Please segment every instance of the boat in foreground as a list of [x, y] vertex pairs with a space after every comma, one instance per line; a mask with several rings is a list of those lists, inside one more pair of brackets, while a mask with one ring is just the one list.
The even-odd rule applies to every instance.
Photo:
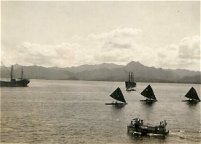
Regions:
[[127, 133], [133, 136], [137, 136], [135, 137], [142, 136], [150, 135], [163, 136], [167, 136], [165, 135], [169, 134], [169, 130], [166, 130], [166, 128], [167, 122], [165, 120], [160, 122], [160, 124], [155, 126], [149, 124], [145, 124], [142, 122], [144, 121], [138, 118], [136, 118], [131, 121], [131, 122], [127, 127]]
[[23, 76], [23, 68], [21, 72], [21, 77], [22, 78], [18, 79], [13, 78], [13, 66], [11, 66], [10, 79], [10, 81], [0, 81], [0, 87], [27, 87], [27, 86], [30, 81], [28, 79], [24, 79]]
[[197, 93], [195, 89], [194, 89], [192, 86], [190, 90], [189, 90], [185, 96], [185, 97], [189, 99], [188, 100], [184, 100], [182, 101], [192, 103], [196, 103], [200, 102], [200, 98], [199, 98]]
[[113, 105], [118, 107], [119, 105], [121, 107], [127, 104], [122, 92], [120, 88], [118, 87], [110, 96], [117, 101], [110, 103], [104, 103], [107, 105]]

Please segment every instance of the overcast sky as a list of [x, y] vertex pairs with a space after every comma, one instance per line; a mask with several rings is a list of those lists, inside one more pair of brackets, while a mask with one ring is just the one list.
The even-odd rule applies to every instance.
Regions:
[[9, 65], [17, 63], [24, 65], [35, 65], [65, 67], [87, 64], [113, 63], [120, 64], [126, 64], [131, 61], [138, 61], [145, 65], [172, 69], [179, 68], [193, 70], [200, 70], [200, 2], [109, 2], [46, 2], [1, 2], [1, 59], [5, 65]]

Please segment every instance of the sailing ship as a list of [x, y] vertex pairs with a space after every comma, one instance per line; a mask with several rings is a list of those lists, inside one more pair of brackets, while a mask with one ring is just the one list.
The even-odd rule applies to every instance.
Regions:
[[133, 72], [129, 72], [129, 77], [128, 81], [125, 81], [126, 91], [135, 91], [134, 87], [136, 87], [136, 82], [134, 81], [134, 77]]
[[117, 101], [110, 103], [104, 103], [107, 105], [124, 106], [126, 103], [127, 105], [127, 103], [122, 92], [120, 88], [119, 87], [111, 94], [110, 95], [111, 97]]
[[10, 77], [10, 81], [0, 81], [0, 87], [27, 87], [27, 86], [30, 81], [30, 80], [23, 78], [23, 68], [21, 71], [21, 78], [19, 79], [15, 79], [13, 75], [13, 64], [11, 67]]
[[146, 97], [146, 100], [142, 100], [140, 101], [144, 101], [148, 103], [156, 102], [157, 100], [153, 91], [152, 87], [149, 85], [141, 92], [142, 97], [143, 96]]
[[191, 89], [187, 92], [188, 93], [184, 96], [189, 99], [188, 100], [184, 100], [182, 101], [186, 101], [190, 103], [195, 103], [200, 102], [200, 100], [196, 91], [192, 86]]
[[160, 122], [160, 125], [158, 125], [154, 126], [149, 124], [145, 124], [142, 122], [144, 121], [138, 118], [134, 118], [136, 119], [131, 120], [131, 122], [127, 127], [127, 133], [132, 135], [133, 136], [137, 136], [137, 137], [139, 136], [154, 135], [164, 136], [168, 134], [169, 133], [169, 129], [167, 132], [166, 128], [167, 122], [165, 120]]

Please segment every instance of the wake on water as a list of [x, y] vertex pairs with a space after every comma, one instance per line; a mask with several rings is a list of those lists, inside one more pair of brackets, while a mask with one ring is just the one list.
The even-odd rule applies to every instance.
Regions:
[[198, 143], [196, 142], [200, 143], [201, 141], [201, 131], [191, 131], [183, 130], [180, 130], [176, 131], [171, 131], [169, 132], [169, 136], [167, 137], [171, 137], [169, 138], [173, 137], [185, 140], [188, 142], [194, 142]]

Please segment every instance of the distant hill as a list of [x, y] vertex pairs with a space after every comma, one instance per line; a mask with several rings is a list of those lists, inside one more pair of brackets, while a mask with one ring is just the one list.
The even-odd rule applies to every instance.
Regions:
[[[57, 68], [51, 67], [53, 68], [48, 68], [40, 66], [23, 66], [24, 73], [24, 77], [26, 78], [33, 79], [59, 79], [57, 80], [64, 79], [77, 79], [75, 78], [74, 78], [74, 74], [62, 68]], [[22, 66], [14, 66], [14, 74], [15, 78], [20, 78], [21, 72], [21, 70]], [[9, 77], [8, 70], [5, 69], [5, 68], [1, 68], [1, 77], [6, 78], [8, 78]], [[8, 69], [10, 69], [11, 68], [6, 68]]]
[[[83, 65], [75, 67], [64, 67], [66, 68], [50, 67], [48, 68], [40, 66], [23, 66], [24, 72], [24, 77], [32, 79], [42, 79], [75, 80], [80, 80], [101, 81], [124, 81], [128, 79], [128, 72], [133, 72], [135, 77], [136, 82], [168, 82], [191, 83], [201, 83], [201, 72], [195, 71], [186, 70], [178, 69], [174, 70], [170, 69], [165, 69], [145, 66], [138, 62], [136, 62], [132, 61], [126, 65], [118, 65], [110, 63], [106, 63], [94, 65]], [[1, 67], [0, 69], [2, 78], [8, 78], [9, 76], [9, 71], [5, 67]], [[14, 71], [15, 77], [20, 77], [21, 66], [19, 65], [15, 65], [14, 67]]]
[[123, 67], [123, 65], [118, 65], [110, 63], [102, 63], [104, 64], [92, 65], [83, 65], [75, 67], [66, 67], [65, 69], [71, 72], [75, 72], [73, 73], [79, 72], [88, 71], [105, 68], [108, 69], [113, 69]]
[[201, 82], [201, 76], [200, 75], [197, 75], [193, 76], [186, 76], [180, 79], [178, 82], [183, 83], [189, 83], [200, 84]]

